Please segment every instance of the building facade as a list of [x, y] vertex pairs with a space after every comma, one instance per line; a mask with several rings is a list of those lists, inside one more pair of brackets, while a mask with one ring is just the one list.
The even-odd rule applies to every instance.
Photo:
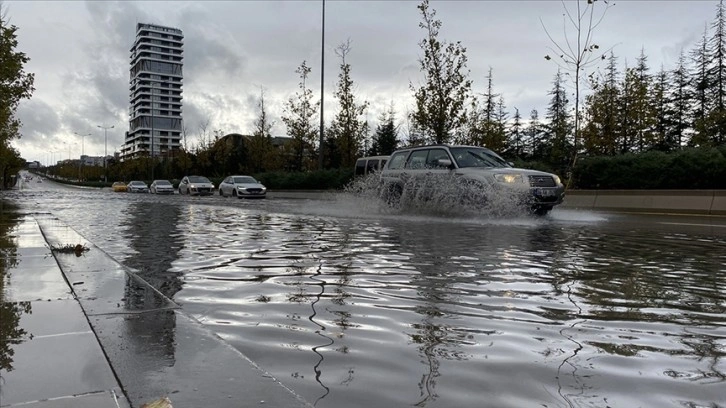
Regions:
[[136, 39], [130, 51], [130, 88], [129, 129], [126, 133], [121, 152], [122, 159], [149, 156], [173, 157], [180, 147], [182, 132], [182, 97], [183, 35], [180, 29], [149, 24], [139, 23], [136, 30]]

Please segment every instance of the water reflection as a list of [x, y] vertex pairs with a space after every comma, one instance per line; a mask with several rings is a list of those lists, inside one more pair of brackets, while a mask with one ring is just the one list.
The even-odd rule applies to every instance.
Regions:
[[[177, 259], [184, 244], [179, 227], [181, 210], [179, 206], [162, 203], [134, 202], [127, 207], [128, 215], [121, 226], [125, 240], [128, 244], [127, 255], [123, 264], [134, 269], [135, 273], [154, 288], [170, 299], [182, 288], [181, 272], [171, 272], [172, 263]], [[129, 317], [124, 319], [131, 341], [139, 341], [138, 347], [148, 353], [156, 354], [153, 361], [166, 361], [167, 366], [174, 366], [176, 313], [170, 312], [159, 312], [154, 319]], [[126, 308], [131, 309], [138, 309], [139, 305], [156, 306], [158, 300], [153, 289], [133, 279], [127, 279], [125, 290]], [[154, 347], [146, 347], [148, 333], [155, 333]]]
[[[120, 242], [110, 251], [165, 293], [176, 298], [183, 307], [264, 368], [319, 407], [420, 406], [432, 407], [611, 406], [717, 406], [726, 400], [724, 382], [726, 343], [726, 241], [717, 228], [684, 230], [677, 226], [657, 226], [649, 220], [638, 222], [587, 215], [499, 220], [444, 216], [365, 213], [359, 207], [327, 208], [336, 204], [290, 200], [276, 207], [277, 201], [249, 203], [212, 197], [202, 203], [177, 201], [178, 213], [154, 197], [124, 196], [115, 202], [89, 200], [87, 206], [127, 208], [120, 223], [111, 218], [105, 226], [85, 233], [93, 242]], [[69, 223], [83, 224], [91, 216], [76, 210], [70, 198], [66, 206]], [[154, 220], [165, 220], [166, 227], [150, 228]], [[164, 338], [166, 353], [174, 350]]]
[[12, 233], [16, 230], [22, 216], [19, 212], [19, 207], [0, 198], [0, 383], [2, 379], [2, 371], [8, 372], [13, 371], [13, 358], [15, 354], [13, 347], [21, 343], [30, 334], [20, 326], [21, 315], [33, 313], [31, 303], [27, 301], [14, 302], [6, 300], [6, 286], [11, 281], [10, 270], [16, 267], [18, 262], [17, 245], [17, 235]]

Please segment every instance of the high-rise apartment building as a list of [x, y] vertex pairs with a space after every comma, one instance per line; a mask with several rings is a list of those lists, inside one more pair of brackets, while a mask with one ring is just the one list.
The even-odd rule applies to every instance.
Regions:
[[164, 156], [173, 157], [180, 147], [182, 128], [182, 85], [183, 35], [180, 29], [148, 24], [138, 23], [136, 31], [136, 39], [130, 51], [130, 94], [129, 129], [126, 133], [125, 142], [121, 149], [121, 158], [132, 158], [146, 156]]

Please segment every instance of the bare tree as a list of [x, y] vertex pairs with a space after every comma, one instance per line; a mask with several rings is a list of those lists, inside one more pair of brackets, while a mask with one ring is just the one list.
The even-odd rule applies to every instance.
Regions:
[[[572, 2], [561, 1], [563, 9], [563, 27], [564, 39], [561, 43], [554, 39], [542, 20], [540, 20], [547, 36], [553, 45], [550, 49], [556, 56], [545, 55], [545, 59], [552, 60], [564, 71], [569, 71], [572, 76], [575, 90], [574, 141], [572, 162], [570, 170], [575, 166], [577, 158], [580, 127], [580, 114], [579, 110], [580, 94], [580, 80], [586, 75], [585, 70], [602, 60], [606, 59], [606, 55], [613, 47], [600, 54], [600, 46], [594, 42], [594, 34], [595, 30], [603, 20], [607, 11], [612, 5], [606, 0], [601, 0], [605, 5], [601, 13], [595, 13], [595, 3], [599, 0], [575, 0], [574, 10], [570, 9]], [[568, 188], [572, 177], [568, 177]], [[568, 34], [568, 27], [574, 34]]]

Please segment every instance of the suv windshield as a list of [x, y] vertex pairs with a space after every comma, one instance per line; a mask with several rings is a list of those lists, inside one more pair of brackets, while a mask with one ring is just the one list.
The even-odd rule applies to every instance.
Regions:
[[210, 183], [210, 182], [206, 177], [196, 176], [191, 176], [187, 179], [192, 183]]
[[456, 161], [459, 168], [472, 167], [479, 167], [496, 168], [511, 167], [505, 160], [489, 149], [472, 147], [458, 147], [454, 148], [451, 148], [450, 151]]

